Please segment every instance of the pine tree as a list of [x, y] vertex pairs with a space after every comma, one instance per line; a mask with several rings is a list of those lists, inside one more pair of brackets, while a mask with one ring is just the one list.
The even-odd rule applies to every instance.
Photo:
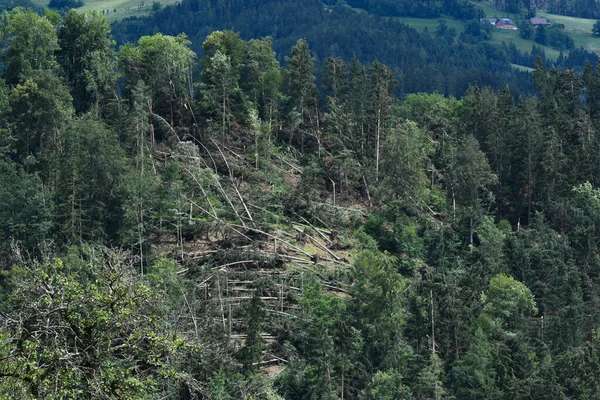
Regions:
[[305, 135], [304, 130], [314, 128], [318, 129], [318, 98], [316, 92], [314, 69], [314, 59], [311, 55], [307, 42], [300, 38], [291, 50], [290, 56], [285, 58], [289, 66], [288, 75], [288, 91], [290, 98], [290, 104], [296, 108], [300, 115], [302, 125], [301, 138], [301, 151], [304, 152], [304, 141]]
[[392, 108], [395, 103], [395, 80], [393, 72], [387, 67], [379, 62], [375, 62], [370, 72], [370, 110], [369, 114], [370, 122], [371, 139], [374, 152], [375, 166], [375, 180], [379, 180], [379, 174], [381, 147], [386, 138], [390, 123], [392, 112]]

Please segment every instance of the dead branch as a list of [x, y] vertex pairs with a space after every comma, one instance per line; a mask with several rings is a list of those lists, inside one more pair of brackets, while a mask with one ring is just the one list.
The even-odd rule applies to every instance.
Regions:
[[312, 225], [307, 219], [300, 215], [295, 212], [294, 213], [294, 214], [301, 218], [304, 221], [318, 233], [323, 239], [327, 241], [331, 244], [332, 243], [330, 239], [322, 233], [321, 233], [319, 229]]
[[285, 160], [275, 153], [273, 153], [278, 159], [286, 164], [295, 170], [299, 173], [302, 173], [302, 170]]
[[258, 261], [254, 260], [244, 260], [242, 261], [238, 261], [225, 264], [214, 267], [212, 267], [213, 270], [218, 269], [224, 268], [230, 266], [246, 263], [254, 263]]
[[326, 251], [327, 252], [338, 261], [342, 259], [335, 254], [322, 243], [319, 240], [296, 227], [294, 225], [293, 228], [299, 232], [304, 234], [310, 239], [319, 247]]
[[[266, 232], [262, 230], [255, 228], [243, 227], [245, 228], [256, 232], [280, 241], [301, 253], [312, 259], [314, 256], [309, 253], [290, 243], [284, 240]], [[236, 225], [231, 224], [234, 226]]]
[[225, 163], [229, 173], [230, 180], [233, 182], [233, 175], [230, 167], [225, 156], [220, 147], [216, 142], [215, 140], [211, 138], [211, 141], [215, 146], [221, 155]]
[[244, 208], [248, 216], [251, 221], [254, 221], [241, 195], [235, 184], [233, 184], [233, 186]]

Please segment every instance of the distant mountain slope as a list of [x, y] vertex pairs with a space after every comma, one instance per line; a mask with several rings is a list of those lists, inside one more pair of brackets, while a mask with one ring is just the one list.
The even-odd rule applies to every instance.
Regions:
[[345, 6], [328, 7], [318, 0], [291, 0], [275, 1], [233, 0], [227, 3], [215, 0], [183, 0], [180, 4], [166, 7], [149, 17], [127, 19], [113, 25], [113, 33], [118, 42], [136, 41], [140, 36], [158, 32], [174, 35], [185, 32], [193, 43], [193, 49], [200, 54], [202, 42], [210, 32], [221, 29], [233, 29], [239, 32], [244, 39], [272, 36], [274, 40], [274, 48], [281, 60], [298, 38], [305, 38], [319, 61], [331, 56], [337, 56], [347, 60], [355, 55], [363, 62], [379, 61], [390, 66], [398, 72], [401, 92], [435, 91], [446, 94], [461, 95], [469, 85], [474, 83], [499, 88], [509, 84], [515, 94], [531, 91], [528, 74], [512, 70], [505, 53], [487, 44], [476, 44], [456, 43], [454, 38], [443, 38], [419, 32], [397, 21], [374, 15], [360, 14]]

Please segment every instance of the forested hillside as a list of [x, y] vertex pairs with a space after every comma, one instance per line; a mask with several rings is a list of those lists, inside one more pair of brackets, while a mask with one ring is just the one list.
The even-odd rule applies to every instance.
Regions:
[[202, 54], [202, 44], [207, 36], [215, 29], [235, 29], [245, 40], [269, 36], [273, 38], [273, 47], [279, 56], [280, 61], [300, 37], [309, 43], [319, 65], [329, 56], [339, 57], [348, 62], [355, 56], [363, 63], [381, 62], [389, 66], [394, 71], [398, 85], [398, 93], [435, 92], [461, 97], [470, 84], [475, 83], [500, 89], [508, 83], [515, 94], [531, 94], [533, 90], [527, 74], [513, 69], [510, 65], [506, 48], [482, 42], [484, 33], [476, 21], [476, 29], [459, 39], [455, 30], [441, 28], [430, 33], [419, 32], [396, 20], [366, 13], [359, 13], [347, 6], [340, 5], [327, 7], [319, 0], [269, 0], [265, 1], [239, 0], [228, 2], [201, 0], [184, 0], [180, 4], [166, 7], [149, 17], [127, 19], [112, 26], [117, 43], [135, 42], [142, 36], [158, 32], [175, 36], [185, 31], [192, 43], [191, 47], [197, 54]]
[[[549, 67], [540, 59], [530, 77], [533, 96], [516, 95], [509, 85], [497, 90], [483, 84], [505, 81], [503, 68], [469, 87], [469, 54], [482, 47], [452, 44], [389, 22], [406, 46], [391, 54], [406, 63], [396, 71], [377, 60], [361, 62], [369, 35], [318, 53], [302, 38], [276, 54], [270, 33], [226, 30], [208, 31], [199, 56], [186, 36], [154, 32], [116, 49], [107, 20], [97, 12], [40, 15], [17, 7], [0, 18], [2, 77], [0, 85], [0, 399], [594, 399], [599, 397], [600, 255], [600, 68], [588, 65], [580, 72]], [[463, 73], [465, 94], [460, 97], [408, 92], [440, 78], [446, 88]], [[421, 67], [415, 60], [425, 43], [440, 54]], [[338, 51], [356, 46], [356, 56], [346, 62]]]
[[[184, 31], [192, 42], [191, 47], [197, 54], [202, 55], [202, 43], [213, 30], [234, 29], [246, 40], [268, 36], [273, 37], [273, 47], [280, 61], [299, 38], [306, 39], [320, 67], [328, 56], [338, 57], [349, 63], [355, 55], [362, 63], [381, 62], [389, 66], [396, 75], [398, 96], [402, 98], [405, 93], [432, 92], [461, 97], [469, 85], [476, 84], [502, 90], [507, 84], [514, 96], [531, 95], [534, 91], [527, 73], [512, 66], [533, 68], [537, 57], [541, 57], [549, 69], [553, 65], [572, 68], [580, 72], [588, 61], [594, 65], [598, 60], [591, 32], [575, 34], [577, 46], [572, 38], [559, 23], [541, 33], [532, 26], [528, 35], [523, 35], [528, 17], [516, 15], [520, 31], [504, 31], [480, 22], [481, 10], [474, 16], [446, 19], [454, 12], [444, 12], [444, 18], [432, 19], [437, 14], [425, 15], [429, 19], [396, 18], [395, 15], [414, 15], [382, 8], [387, 2], [372, 2], [371, 6], [350, 1], [353, 8], [342, 2], [330, 5], [320, 0], [303, 1], [299, 0], [268, 1], [240, 0], [226, 2], [215, 0], [182, 0], [179, 4], [167, 6], [148, 17], [130, 18], [113, 24], [113, 31], [117, 43], [135, 42], [142, 36], [157, 33], [177, 35]], [[422, 7], [436, 9], [442, 2], [417, 1], [410, 9], [415, 12]], [[456, 10], [461, 7], [449, 0], [444, 6]], [[398, 6], [408, 7], [412, 2], [391, 1]], [[496, 16], [493, 5], [489, 3], [487, 10], [491, 16]], [[478, 10], [488, 3], [477, 3]], [[546, 57], [545, 50], [552, 52]]]

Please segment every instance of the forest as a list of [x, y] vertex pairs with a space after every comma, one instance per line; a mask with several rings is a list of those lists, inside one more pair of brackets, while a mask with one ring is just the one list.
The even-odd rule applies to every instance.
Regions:
[[[590, 53], [572, 52], [554, 67], [539, 54], [532, 73], [513, 74], [501, 68], [480, 81], [481, 69], [469, 70], [467, 57], [477, 45], [454, 43], [389, 22], [406, 46], [392, 56], [404, 60], [432, 43], [431, 63], [386, 65], [383, 59], [365, 57], [359, 40], [316, 51], [311, 40], [277, 41], [266, 32], [215, 30], [206, 24], [199, 49], [184, 33], [149, 32], [118, 47], [106, 17], [97, 12], [41, 13], [18, 7], [0, 14], [0, 323], [0, 399], [385, 399], [600, 399], [600, 203], [600, 65], [584, 63]], [[463, 90], [436, 92], [437, 86], [423, 87], [441, 75], [445, 84], [461, 74]], [[453, 75], [433, 74], [445, 62]], [[339, 52], [342, 46], [356, 46], [355, 56]], [[195, 5], [187, 0], [164, 13]], [[380, 19], [364, 16], [364, 26]]]
[[[469, 86], [474, 83], [501, 91], [507, 84], [515, 97], [533, 95], [535, 91], [527, 72], [513, 68], [512, 63], [534, 69], [537, 56], [541, 57], [547, 67], [570, 68], [580, 72], [587, 63], [596, 64], [599, 55], [575, 46], [573, 40], [565, 30], [556, 25], [546, 29], [531, 29], [525, 33], [525, 22], [519, 22], [521, 36], [532, 40], [528, 48], [516, 48], [513, 42], [489, 41], [496, 33], [482, 25], [478, 16], [461, 22], [465, 28], [460, 32], [448, 24], [449, 20], [443, 18], [423, 21], [438, 21], [437, 28], [417, 31], [396, 18], [383, 16], [374, 11], [360, 13], [343, 2], [328, 6], [319, 0], [268, 0], [262, 1], [248, 0], [224, 1], [214, 0], [184, 0], [174, 5], [167, 6], [147, 17], [132, 17], [113, 23], [112, 31], [117, 44], [137, 41], [141, 36], [161, 33], [175, 36], [182, 32], [187, 33], [193, 51], [202, 57], [204, 39], [214, 30], [234, 29], [245, 40], [270, 36], [279, 61], [284, 62], [284, 56], [299, 38], [308, 42], [319, 66], [329, 57], [338, 57], [348, 62], [355, 56], [363, 63], [382, 62], [395, 72], [398, 98], [408, 93], [427, 92], [462, 97]], [[536, 43], [564, 52], [551, 58]], [[322, 77], [317, 73], [318, 83]], [[398, 5], [408, 2], [393, 2]]]
[[135, 42], [142, 36], [159, 32], [175, 36], [184, 31], [192, 42], [191, 49], [202, 56], [204, 39], [215, 29], [219, 30], [235, 28], [245, 40], [269, 36], [273, 38], [273, 47], [282, 63], [284, 56], [299, 38], [306, 39], [320, 64], [329, 56], [342, 58], [348, 62], [355, 56], [363, 63], [378, 61], [389, 66], [396, 75], [398, 93], [433, 92], [457, 96], [461, 96], [472, 82], [499, 89], [509, 83], [514, 93], [530, 93], [534, 92], [526, 74], [512, 69], [505, 51], [500, 47], [481, 42], [483, 33], [475, 30], [462, 41], [456, 41], [457, 32], [442, 27], [438, 32], [421, 33], [398, 21], [373, 14], [361, 14], [350, 8], [342, 5], [327, 7], [319, 0], [268, 0], [264, 1], [242, 0], [226, 2], [203, 0], [184, 0], [179, 4], [165, 7], [149, 17], [135, 17], [113, 24], [113, 33], [117, 43]]

